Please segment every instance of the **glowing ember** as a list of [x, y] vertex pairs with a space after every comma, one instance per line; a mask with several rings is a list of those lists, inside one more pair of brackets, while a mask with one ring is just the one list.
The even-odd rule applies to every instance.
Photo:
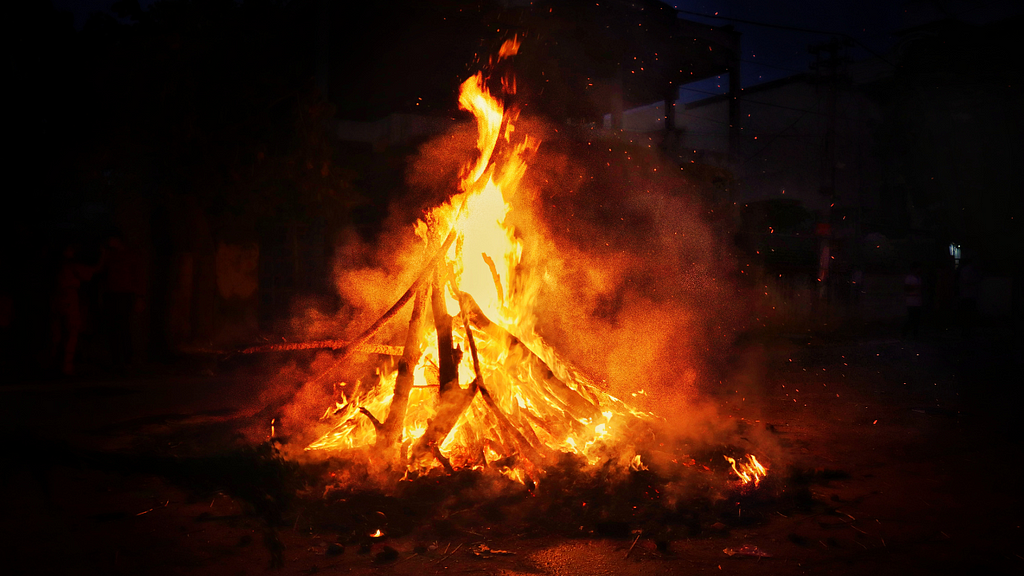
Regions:
[[759, 486], [760, 481], [767, 475], [767, 468], [760, 463], [754, 455], [748, 454], [746, 463], [739, 463], [734, 459], [728, 456], [723, 456], [731, 465], [733, 471], [737, 476], [742, 484], [746, 486], [752, 483], [755, 487]]
[[384, 536], [384, 534], [380, 529], [376, 529], [373, 533], [369, 534], [369, 537], [374, 538], [380, 538]]

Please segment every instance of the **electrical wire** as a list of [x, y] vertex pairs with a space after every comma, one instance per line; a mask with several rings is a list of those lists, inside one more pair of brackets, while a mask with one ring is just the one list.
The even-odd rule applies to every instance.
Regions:
[[[745, 165], [751, 160], [761, 155], [764, 151], [778, 140], [785, 132], [789, 130], [805, 117], [809, 111], [806, 111], [799, 116], [779, 133], [772, 137], [766, 144], [753, 154], [742, 161], [740, 165]], [[821, 96], [820, 94], [814, 107], [816, 108], [821, 103]]]
[[822, 35], [829, 35], [841, 37], [855, 43], [869, 53], [882, 61], [896, 69], [898, 66], [873, 50], [858, 39], [846, 33], [841, 32], [820, 30], [761, 22], [756, 21], [701, 13], [677, 8], [676, 12], [711, 19], [715, 19], [752, 25], [783, 30]]

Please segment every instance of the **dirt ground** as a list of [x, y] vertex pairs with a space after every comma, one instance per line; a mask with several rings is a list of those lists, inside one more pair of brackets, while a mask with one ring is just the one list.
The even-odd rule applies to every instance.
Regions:
[[[251, 503], [245, 503], [246, 485], [220, 486], [200, 463], [203, 447], [227, 441], [249, 420], [261, 384], [253, 377], [182, 371], [113, 379], [10, 383], [0, 388], [5, 445], [0, 512], [3, 519], [2, 558], [8, 574], [297, 574], [338, 573], [433, 574], [470, 573], [514, 575], [735, 573], [804, 574], [1024, 574], [1021, 489], [1020, 342], [996, 325], [968, 342], [949, 330], [932, 330], [919, 341], [900, 341], [891, 329], [820, 334], [764, 334], [737, 345], [737, 363], [749, 368], [712, 395], [722, 415], [761, 426], [779, 442], [787, 464], [770, 472], [784, 490], [802, 478], [807, 501], [800, 507], [761, 501], [754, 519], [739, 506], [696, 534], [656, 538], [643, 534], [555, 536], [484, 528], [451, 532], [432, 540], [421, 534], [358, 546], [335, 544], [337, 534], [317, 532], [285, 506], [274, 540]], [[765, 556], [729, 555], [725, 550], [759, 551]], [[250, 466], [250, 460], [217, 463], [226, 467]], [[276, 549], [284, 566], [270, 567]], [[181, 455], [169, 469], [166, 454]], [[266, 471], [253, 468], [253, 484]], [[481, 545], [510, 554], [487, 553]]]

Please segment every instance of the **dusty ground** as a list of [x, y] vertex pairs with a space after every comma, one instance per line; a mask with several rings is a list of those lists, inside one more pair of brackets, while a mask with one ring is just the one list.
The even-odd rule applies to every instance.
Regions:
[[[288, 507], [281, 513], [282, 574], [346, 573], [619, 574], [735, 573], [806, 574], [1024, 573], [1019, 414], [1021, 347], [993, 328], [968, 343], [949, 331], [931, 331], [921, 341], [903, 342], [882, 331], [809, 336], [772, 334], [751, 338], [736, 351], [744, 372], [713, 397], [724, 415], [765, 426], [782, 447], [788, 467], [772, 471], [783, 488], [811, 496], [803, 505], [760, 503], [756, 517], [723, 514], [717, 527], [671, 538], [531, 535], [488, 530], [458, 531], [430, 541], [421, 534], [368, 546], [330, 547], [338, 535], [314, 531]], [[128, 378], [8, 384], [0, 389], [5, 445], [0, 513], [3, 523], [2, 551], [6, 573], [149, 574], [260, 574], [273, 570], [263, 522], [245, 497], [247, 485], [216, 485], [249, 461], [203, 461], [203, 447], [229, 441], [253, 410], [259, 384], [248, 377], [161, 374]], [[761, 558], [725, 554], [747, 544], [771, 556]], [[472, 554], [481, 544], [513, 554], [487, 558]], [[266, 470], [254, 467], [250, 475], [257, 484]]]

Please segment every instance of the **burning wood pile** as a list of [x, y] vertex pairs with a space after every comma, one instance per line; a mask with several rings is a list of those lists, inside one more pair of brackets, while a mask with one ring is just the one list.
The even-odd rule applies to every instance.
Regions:
[[[370, 454], [398, 478], [469, 469], [489, 469], [530, 487], [543, 480], [544, 470], [564, 454], [575, 454], [589, 464], [610, 463], [626, 471], [647, 469], [639, 452], [640, 443], [651, 437], [657, 416], [630, 407], [562, 357], [535, 332], [533, 306], [539, 288], [538, 267], [524, 261], [524, 247], [508, 217], [531, 156], [540, 142], [516, 129], [518, 110], [508, 103], [515, 92], [514, 77], [493, 72], [519, 51], [518, 41], [506, 41], [487, 68], [461, 84], [460, 107], [473, 113], [477, 124], [477, 157], [462, 170], [457, 194], [428, 212], [415, 226], [426, 260], [413, 283], [389, 310], [353, 340], [330, 345], [340, 350], [333, 368], [322, 373], [317, 382], [324, 383], [356, 353], [378, 353], [383, 359], [373, 377], [339, 386], [336, 400], [322, 416], [328, 431], [306, 447], [307, 452]], [[372, 342], [376, 334], [410, 305], [411, 311], [403, 347]], [[756, 485], [768, 471], [751, 455], [746, 463], [730, 459], [737, 479]], [[501, 84], [502, 95], [495, 97], [487, 87]]]

